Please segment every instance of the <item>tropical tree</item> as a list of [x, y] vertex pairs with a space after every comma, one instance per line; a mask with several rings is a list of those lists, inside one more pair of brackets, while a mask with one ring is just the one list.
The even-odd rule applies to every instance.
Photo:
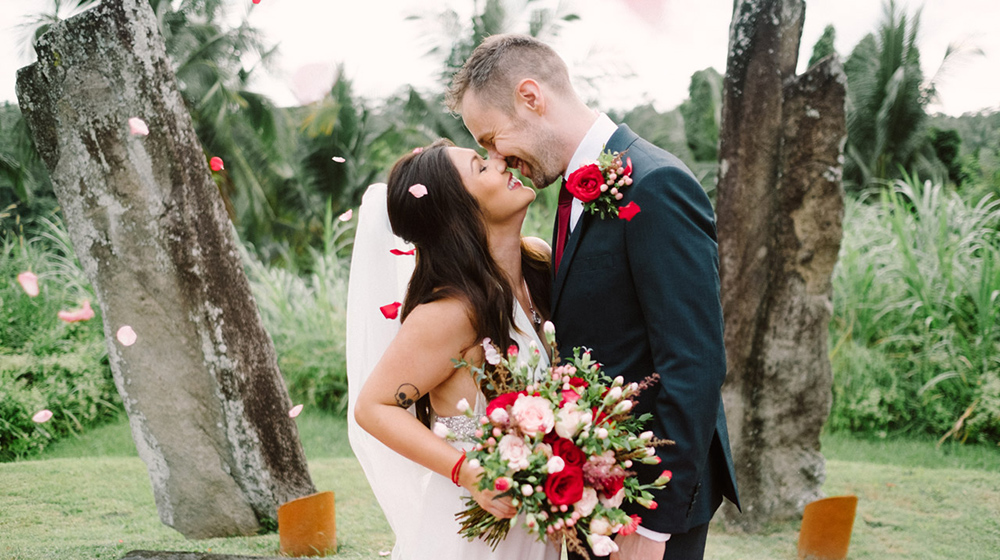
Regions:
[[[914, 171], [923, 175], [942, 176], [947, 172], [937, 159], [926, 132], [927, 106], [935, 97], [937, 81], [942, 71], [926, 82], [920, 66], [920, 54], [917, 43], [920, 26], [921, 9], [917, 9], [912, 15], [898, 8], [894, 0], [885, 2], [883, 18], [876, 33], [866, 35], [858, 44], [844, 63], [848, 81], [848, 138], [844, 185], [857, 191], [872, 184], [886, 184], [887, 180], [899, 178], [902, 170]], [[942, 69], [960, 50], [951, 45], [946, 52], [941, 64]]]
[[825, 57], [836, 53], [835, 46], [836, 32], [833, 25], [827, 25], [824, 30], [821, 36], [814, 45], [812, 53], [808, 63], [809, 68], [814, 65]]

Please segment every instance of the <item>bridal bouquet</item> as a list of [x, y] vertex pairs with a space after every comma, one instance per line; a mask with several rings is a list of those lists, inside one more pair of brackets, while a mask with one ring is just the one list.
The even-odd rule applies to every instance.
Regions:
[[[651, 432], [638, 432], [650, 414], [633, 417], [631, 410], [640, 391], [657, 380], [656, 373], [642, 383], [624, 384], [621, 376], [611, 381], [587, 350], [575, 349], [573, 358], [560, 365], [553, 349], [553, 366], [539, 372], [540, 352], [533, 344], [526, 359], [519, 359], [514, 345], [504, 355], [487, 339], [482, 342], [490, 368], [472, 368], [477, 376], [483, 376], [498, 396], [490, 401], [475, 433], [475, 447], [466, 454], [470, 464], [485, 469], [479, 488], [492, 488], [511, 498], [519, 514], [513, 519], [497, 519], [468, 497], [466, 510], [458, 514], [462, 535], [471, 539], [479, 536], [494, 547], [505, 537], [515, 519], [522, 519], [529, 531], [586, 557], [585, 540], [598, 556], [618, 550], [612, 535], [633, 533], [642, 521], [638, 515], [628, 515], [619, 507], [625, 502], [636, 502], [652, 510], [657, 506], [649, 490], [663, 487], [672, 477], [667, 470], [651, 484], [641, 485], [630, 469], [634, 463], [659, 464], [654, 447], [674, 442], [654, 439]], [[555, 337], [551, 323], [545, 323], [546, 340], [554, 349]]]

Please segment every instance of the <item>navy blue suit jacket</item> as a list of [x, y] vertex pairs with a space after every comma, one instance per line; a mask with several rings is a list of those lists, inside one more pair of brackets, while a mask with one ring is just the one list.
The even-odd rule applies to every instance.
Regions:
[[665, 533], [683, 533], [710, 520], [724, 496], [739, 505], [721, 393], [726, 370], [715, 220], [710, 201], [694, 176], [678, 158], [638, 137], [622, 124], [607, 143], [607, 150], [622, 152], [633, 161], [633, 181], [620, 204], [635, 203], [642, 209], [632, 220], [600, 218], [585, 212], [567, 240], [562, 261], [553, 280], [552, 315], [564, 360], [580, 345], [589, 348], [611, 378], [621, 374], [627, 382], [640, 381], [656, 371], [662, 381], [642, 393], [634, 413], [651, 412], [655, 417], [645, 426], [659, 438], [673, 439], [676, 445], [657, 448], [662, 464], [633, 466], [644, 484], [669, 468], [674, 477], [655, 497], [659, 507], [652, 511], [635, 504], [624, 504], [627, 512], [640, 514], [644, 528]]

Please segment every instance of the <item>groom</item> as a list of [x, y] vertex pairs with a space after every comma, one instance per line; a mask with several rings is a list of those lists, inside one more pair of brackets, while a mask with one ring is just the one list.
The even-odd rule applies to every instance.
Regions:
[[621, 152], [631, 159], [633, 184], [625, 189], [620, 205], [637, 204], [640, 212], [628, 220], [584, 213], [583, 204], [562, 188], [555, 227], [553, 261], [552, 317], [564, 353], [577, 346], [589, 347], [611, 377], [622, 375], [628, 384], [658, 372], [661, 382], [642, 392], [635, 414], [652, 413], [654, 418], [647, 426], [658, 438], [673, 439], [676, 445], [657, 448], [662, 464], [634, 466], [642, 483], [649, 482], [665, 469], [673, 471], [673, 479], [654, 497], [659, 506], [653, 511], [631, 503], [623, 507], [643, 518], [639, 532], [616, 538], [620, 551], [611, 555], [612, 560], [702, 559], [709, 522], [724, 497], [739, 505], [720, 390], [726, 371], [714, 211], [700, 184], [679, 159], [643, 140], [624, 125], [616, 126], [608, 117], [587, 107], [575, 93], [564, 61], [546, 44], [523, 35], [497, 35], [485, 39], [454, 77], [448, 103], [491, 158], [501, 158], [541, 189], [597, 158], [604, 149]]

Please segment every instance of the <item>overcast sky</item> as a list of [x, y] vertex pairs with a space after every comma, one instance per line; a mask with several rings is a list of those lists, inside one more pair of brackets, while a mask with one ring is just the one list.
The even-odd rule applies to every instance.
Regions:
[[[334, 64], [343, 63], [359, 94], [373, 99], [385, 96], [405, 84], [433, 88], [441, 64], [425, 54], [443, 36], [432, 17], [408, 22], [407, 15], [436, 13], [451, 5], [465, 17], [471, 12], [472, 0], [263, 0], [256, 6], [249, 0], [232, 0], [238, 13], [249, 9], [252, 22], [280, 47], [277, 72], [258, 86], [284, 106], [309, 100], [330, 86]], [[566, 25], [552, 42], [578, 76], [597, 76], [613, 67], [622, 69], [617, 78], [600, 81], [595, 91], [580, 83], [586, 97], [604, 108], [628, 108], [647, 100], [662, 110], [672, 109], [685, 98], [691, 73], [711, 66], [722, 72], [724, 68], [733, 0], [538, 0], [536, 4], [558, 6], [583, 16], [580, 21]], [[1000, 108], [1000, 0], [898, 0], [908, 11], [923, 5], [921, 32], [918, 40], [926, 77], [936, 75], [948, 43], [962, 43], [968, 53], [952, 62], [939, 81], [940, 102], [930, 109], [955, 115], [987, 108]], [[800, 61], [800, 70], [826, 24], [833, 24], [837, 31], [836, 49], [845, 57], [865, 33], [873, 31], [883, 11], [882, 0], [808, 0]], [[51, 0], [0, 0], [0, 100], [14, 101], [15, 69], [31, 61], [18, 50], [19, 32], [15, 27], [27, 13], [42, 11]], [[984, 55], [970, 54], [980, 48]]]

